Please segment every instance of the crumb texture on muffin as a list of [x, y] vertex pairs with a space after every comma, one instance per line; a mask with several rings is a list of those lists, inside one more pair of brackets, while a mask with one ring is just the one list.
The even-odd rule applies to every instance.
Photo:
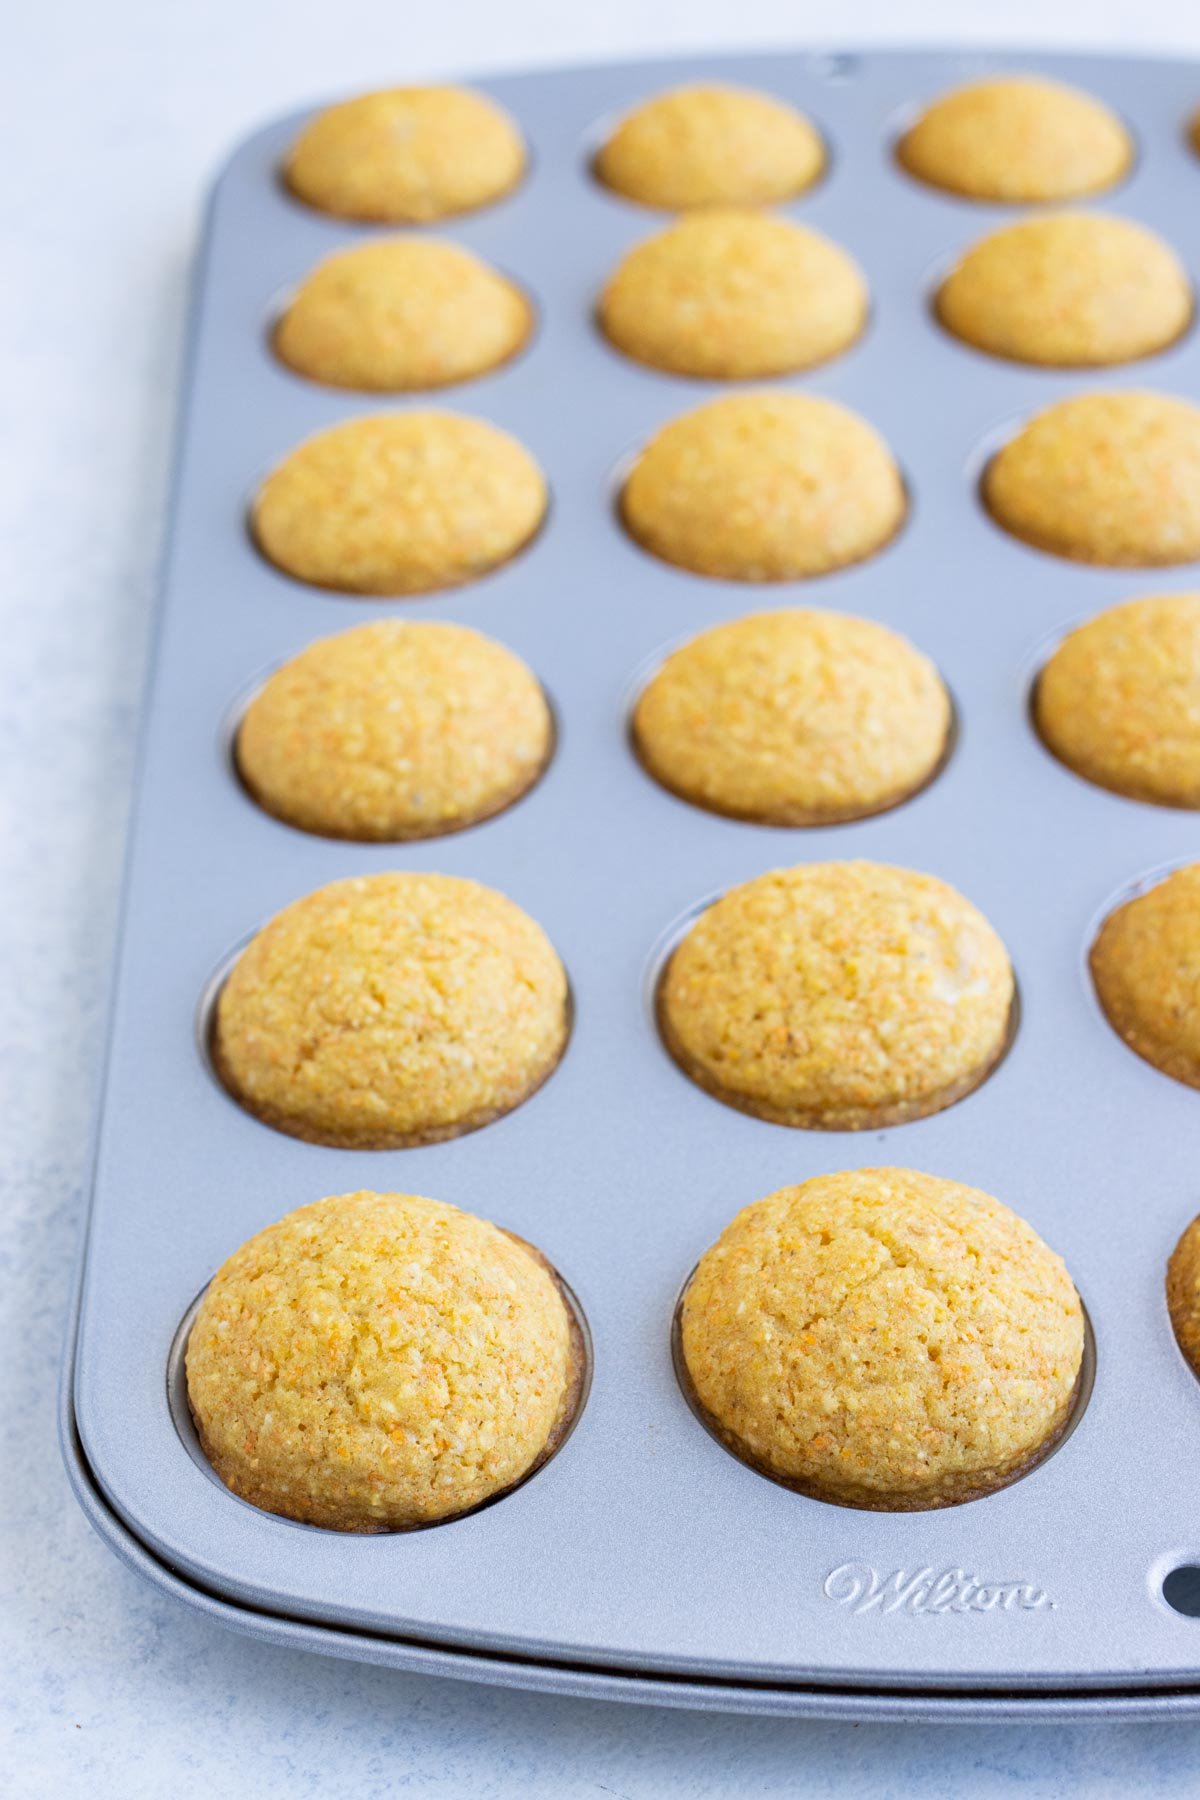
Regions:
[[526, 157], [520, 134], [508, 114], [480, 93], [457, 87], [398, 87], [357, 97], [319, 112], [297, 137], [284, 161], [284, 178], [295, 195], [321, 211], [362, 222], [423, 223], [470, 211], [498, 200], [516, 186], [524, 172]]
[[1089, 961], [1097, 994], [1110, 1024], [1131, 1049], [1162, 1072], [1189, 1086], [1200, 1087], [1200, 863], [1178, 870], [1108, 914], [1092, 947]]
[[511, 436], [481, 419], [437, 411], [410, 411], [352, 419], [319, 432], [302, 442], [264, 481], [253, 504], [253, 527], [260, 547], [271, 562], [299, 580], [335, 590], [382, 596], [423, 593], [457, 585], [486, 573], [513, 557], [535, 534], [546, 512], [547, 492], [542, 472], [526, 450]]
[[599, 180], [622, 196], [648, 206], [674, 211], [696, 207], [772, 205], [795, 197], [814, 183], [825, 166], [824, 145], [812, 124], [789, 104], [760, 92], [716, 84], [681, 87], [645, 101], [620, 122], [597, 154], [594, 167]]
[[1186, 1227], [1169, 1259], [1166, 1278], [1166, 1294], [1169, 1316], [1180, 1351], [1194, 1373], [1200, 1379], [1200, 1218], [1196, 1218]]
[[1080, 212], [1034, 217], [1003, 228], [968, 249], [939, 289], [935, 308], [942, 323], [956, 337], [992, 355], [1021, 362], [1062, 367], [1115, 365], [1150, 355], [1175, 341], [1187, 327], [1193, 314], [1193, 296], [1187, 273], [1168, 243], [1144, 225], [1124, 218]]
[[818, 575], [861, 560], [883, 547], [899, 530], [907, 507], [901, 474], [884, 441], [865, 420], [836, 402], [806, 394], [753, 392], [716, 399], [666, 424], [638, 455], [622, 495], [622, 514], [629, 532], [645, 548], [667, 562], [699, 574], [742, 581], [782, 581]]
[[702, 914], [670, 957], [660, 988], [659, 1013], [665, 1044], [687, 1075], [723, 1102], [777, 1124], [818, 1129], [855, 1130], [901, 1123], [939, 1111], [978, 1087], [1008, 1047], [1015, 985], [1006, 948], [983, 915], [951, 886], [931, 876], [872, 862], [810, 863], [770, 872], [731, 890]]
[[247, 708], [237, 738], [237, 763], [246, 786], [266, 810], [301, 829], [336, 837], [388, 842], [439, 835], [487, 819], [514, 802], [538, 779], [552, 751], [552, 720], [543, 691], [528, 667], [511, 651], [475, 630], [447, 622], [385, 620], [317, 640], [273, 674]]
[[202, 1445], [217, 1474], [236, 1495], [268, 1511], [309, 1524], [349, 1532], [376, 1532], [429, 1524], [461, 1513], [508, 1489], [532, 1469], [562, 1433], [574, 1394], [572, 1326], [566, 1305], [550, 1267], [530, 1248], [482, 1219], [439, 1201], [407, 1194], [356, 1192], [305, 1205], [251, 1238], [217, 1271], [201, 1302], [186, 1350], [188, 1397]]
[[1051, 1447], [1067, 1425], [1083, 1361], [1083, 1309], [1064, 1263], [1026, 1223], [993, 1197], [960, 1183], [905, 1169], [881, 1168], [819, 1176], [745, 1207], [701, 1260], [682, 1301], [681, 1337], [685, 1366], [700, 1407], [730, 1447], [753, 1465], [819, 1499], [878, 1510], [920, 1510], [974, 1499], [1012, 1481]]
[[1043, 741], [1064, 764], [1095, 784], [1128, 797], [1179, 807], [1200, 808], [1200, 593], [1182, 593], [1134, 599], [1111, 608], [1069, 633], [1046, 663], [1035, 687], [1035, 717]]
[[1132, 164], [1133, 146], [1122, 122], [1105, 105], [1079, 90], [1039, 77], [1014, 76], [992, 79], [954, 89], [933, 102], [904, 133], [896, 149], [899, 162], [910, 174], [934, 187], [979, 200], [1012, 203], [1066, 200], [1103, 191], [1124, 177]]
[[549, 1076], [563, 1052], [568, 1030], [568, 991], [564, 969], [541, 928], [506, 896], [467, 879], [427, 873], [383, 873], [336, 881], [291, 904], [260, 930], [239, 958], [218, 996], [213, 1036], [213, 1058], [224, 1085], [247, 1110], [274, 1128], [309, 1141], [351, 1148], [395, 1148], [449, 1138], [484, 1125], [518, 1106]]
[[523, 346], [531, 330], [532, 308], [519, 289], [468, 250], [447, 241], [424, 237], [400, 237], [360, 244], [326, 257], [303, 281], [279, 321], [274, 337], [275, 350], [285, 364], [313, 381], [353, 390], [395, 392], [437, 389], [477, 377], [507, 362]]
[[815, 231], [763, 213], [720, 208], [686, 216], [628, 253], [604, 289], [599, 302], [600, 325], [614, 345], [635, 360], [674, 373], [712, 379], [752, 379], [805, 369], [841, 353], [863, 332], [869, 300], [863, 275], [846, 252]]
[[945, 753], [951, 721], [950, 699], [934, 665], [899, 635], [874, 622], [824, 611], [784, 609], [728, 621], [696, 636], [668, 658], [638, 699], [633, 718], [634, 739], [642, 763], [659, 782], [684, 799], [718, 812], [782, 826], [826, 824], [876, 813], [898, 803], [928, 781]]
[[998, 524], [1039, 549], [1081, 562], [1113, 566], [1168, 566], [1200, 558], [1200, 408], [1182, 399], [1151, 392], [1129, 391], [1088, 394], [1056, 403], [1035, 416], [991, 460], [984, 476], [984, 498]]

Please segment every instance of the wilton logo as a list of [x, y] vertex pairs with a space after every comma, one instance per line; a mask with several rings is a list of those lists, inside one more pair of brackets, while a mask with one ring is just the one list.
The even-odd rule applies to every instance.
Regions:
[[866, 1563], [849, 1562], [837, 1567], [826, 1576], [822, 1591], [826, 1597], [860, 1615], [876, 1610], [883, 1615], [903, 1610], [915, 1614], [933, 1614], [1050, 1609], [1056, 1604], [1043, 1590], [1019, 1580], [982, 1582], [962, 1569], [953, 1568], [937, 1573], [929, 1565], [910, 1573], [900, 1569], [886, 1576]]

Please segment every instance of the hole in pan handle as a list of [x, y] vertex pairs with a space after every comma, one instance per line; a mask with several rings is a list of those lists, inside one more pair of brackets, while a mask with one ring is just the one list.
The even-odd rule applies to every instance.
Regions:
[[1200, 1618], [1200, 1566], [1193, 1564], [1183, 1564], [1172, 1569], [1164, 1578], [1161, 1591], [1165, 1601], [1176, 1613], [1189, 1618]]

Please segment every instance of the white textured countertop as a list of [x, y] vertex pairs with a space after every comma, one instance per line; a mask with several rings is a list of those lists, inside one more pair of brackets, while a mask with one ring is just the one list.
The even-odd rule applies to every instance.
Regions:
[[0, 882], [4, 921], [0, 1013], [0, 1792], [16, 1797], [281, 1795], [578, 1796], [964, 1795], [1195, 1794], [1200, 1786], [1200, 1725], [1082, 1728], [853, 1728], [621, 1708], [456, 1685], [257, 1647], [168, 1602], [125, 1570], [92, 1535], [69, 1494], [55, 1442], [54, 1391], [77, 1229], [165, 479], [188, 268], [205, 184], [230, 142], [258, 121], [319, 95], [431, 74], [743, 44], [995, 41], [1200, 53], [1196, 0], [975, 0], [809, 0], [600, 0], [456, 0], [437, 8], [361, 0], [29, 0], [0, 25], [0, 218], [0, 685]]

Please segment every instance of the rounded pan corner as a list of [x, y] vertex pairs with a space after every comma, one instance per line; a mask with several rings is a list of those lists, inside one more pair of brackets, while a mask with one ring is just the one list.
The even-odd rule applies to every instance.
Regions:
[[[242, 178], [261, 180], [265, 174], [268, 183], [274, 187], [283, 203], [308, 214], [312, 211], [288, 192], [280, 172], [282, 154], [303, 125], [328, 99], [315, 97], [310, 101], [247, 125], [227, 145], [210, 169], [206, 186], [207, 209], [210, 214], [226, 189]], [[321, 214], [311, 212], [312, 217], [319, 219]]]

